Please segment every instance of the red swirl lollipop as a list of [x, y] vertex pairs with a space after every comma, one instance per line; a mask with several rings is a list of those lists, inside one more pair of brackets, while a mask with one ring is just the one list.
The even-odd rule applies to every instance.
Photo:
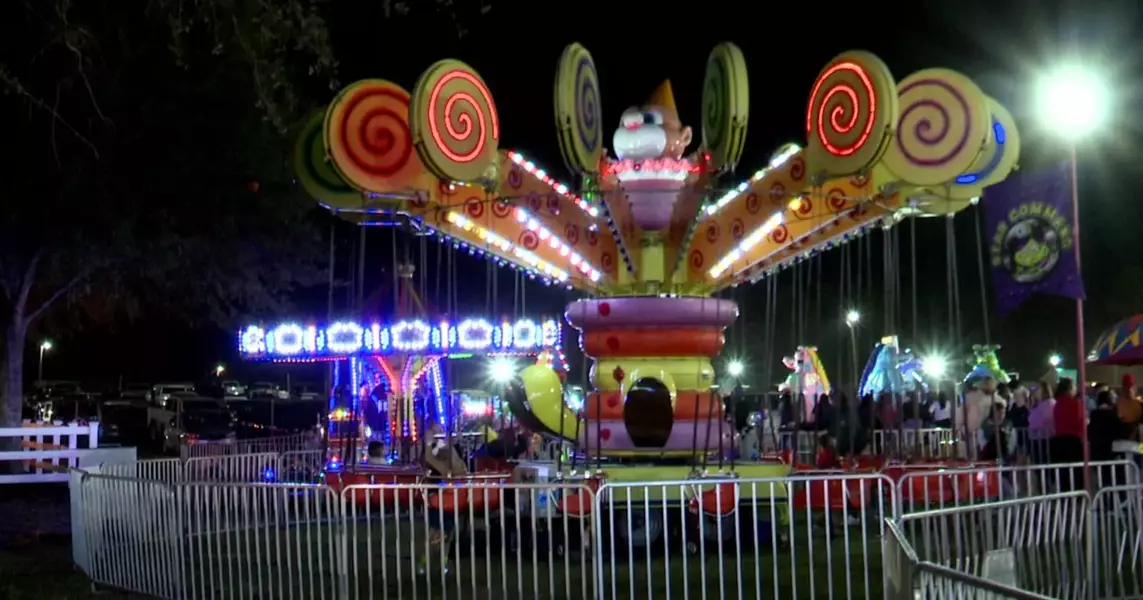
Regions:
[[815, 172], [823, 171], [830, 176], [843, 176], [865, 169], [877, 161], [884, 152], [897, 118], [897, 96], [893, 78], [882, 61], [868, 52], [853, 51], [845, 53], [833, 59], [819, 75], [812, 88], [806, 115], [806, 127], [808, 139], [807, 157]]
[[324, 128], [325, 142], [333, 165], [345, 181], [355, 188], [369, 192], [382, 193], [405, 189], [424, 168], [413, 150], [413, 140], [409, 125], [409, 94], [398, 85], [382, 80], [363, 80], [346, 86], [330, 105], [325, 116]]
[[490, 164], [497, 158], [500, 133], [498, 115], [491, 93], [479, 75], [466, 64], [453, 60], [442, 60], [433, 65], [421, 76], [414, 90], [412, 130], [418, 152], [429, 169], [440, 178], [458, 181], [475, 181], [481, 178]]

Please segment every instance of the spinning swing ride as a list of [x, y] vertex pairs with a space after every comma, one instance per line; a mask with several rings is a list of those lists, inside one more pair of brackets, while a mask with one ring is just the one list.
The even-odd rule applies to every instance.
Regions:
[[[573, 444], [597, 468], [563, 475], [613, 481], [658, 481], [721, 476], [763, 477], [787, 474], [787, 465], [719, 461], [719, 469], [708, 468], [707, 458], [726, 455], [731, 438], [721, 401], [711, 390], [716, 377], [712, 361], [725, 347], [724, 331], [740, 314], [734, 300], [712, 297], [728, 287], [768, 279], [818, 253], [912, 216], [951, 215], [977, 201], [984, 189], [1005, 179], [1016, 164], [1019, 141], [1011, 115], [965, 76], [946, 69], [923, 69], [897, 82], [881, 59], [862, 51], [845, 52], [828, 63], [813, 83], [805, 116], [807, 146], [785, 145], [755, 175], [729, 189], [718, 187], [742, 157], [749, 114], [749, 89], [744, 55], [734, 44], [722, 43], [710, 53], [702, 91], [702, 120], [696, 148], [694, 132], [680, 120], [670, 82], [664, 82], [644, 104], [626, 109], [612, 138], [613, 158], [605, 153], [600, 92], [592, 55], [579, 43], [568, 46], [558, 62], [554, 92], [559, 149], [581, 186], [562, 184], [519, 152], [500, 150], [500, 118], [488, 86], [476, 71], [458, 60], [442, 60], [427, 68], [410, 93], [393, 82], [375, 79], [351, 83], [301, 135], [296, 159], [299, 181], [309, 194], [336, 214], [362, 224], [399, 219], [458, 249], [481, 254], [545, 282], [575, 289], [590, 296], [567, 305], [565, 316], [592, 362], [586, 407], [577, 414], [565, 402], [561, 377], [547, 365], [528, 366], [516, 374], [505, 394], [515, 417], [538, 433]], [[445, 354], [458, 343], [489, 352], [558, 346], [559, 323], [482, 321], [479, 327], [416, 320], [393, 323], [335, 323], [326, 328], [281, 325], [242, 333], [242, 349], [248, 357], [292, 360], [298, 357], [348, 360], [393, 352]], [[829, 388], [822, 369], [818, 385]]]

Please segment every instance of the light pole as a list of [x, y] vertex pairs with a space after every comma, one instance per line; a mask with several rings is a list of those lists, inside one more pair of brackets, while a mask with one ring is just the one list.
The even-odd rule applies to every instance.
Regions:
[[732, 360], [728, 365], [727, 370], [728, 374], [734, 378], [736, 385], [744, 370], [744, 364], [738, 360]]
[[852, 357], [852, 368], [855, 380], [855, 403], [860, 395], [860, 376], [858, 372], [858, 359], [855, 329], [861, 318], [860, 313], [854, 309], [850, 309], [845, 315], [845, 322], [849, 329]]
[[43, 374], [44, 356], [46, 351], [50, 351], [53, 347], [51, 340], [43, 340], [39, 347], [38, 383], [42, 386], [43, 378]]
[[[1108, 110], [1108, 93], [1102, 78], [1092, 70], [1081, 65], [1068, 65], [1056, 69], [1044, 75], [1039, 82], [1036, 98], [1041, 107], [1041, 113], [1046, 128], [1064, 139], [1068, 145], [1070, 162], [1073, 249], [1077, 275], [1082, 277], [1079, 212], [1077, 144], [1099, 127]], [[1083, 302], [1082, 297], [1075, 300], [1077, 392], [1081, 405], [1085, 405], [1086, 371]], [[1090, 478], [1087, 467], [1090, 457], [1087, 428], [1082, 427], [1082, 441], [1085, 465], [1083, 472], [1085, 489], [1090, 490]]]

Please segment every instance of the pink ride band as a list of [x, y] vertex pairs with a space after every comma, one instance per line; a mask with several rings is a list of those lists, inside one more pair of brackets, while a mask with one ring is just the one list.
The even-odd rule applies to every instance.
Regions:
[[733, 300], [692, 297], [617, 297], [577, 301], [568, 306], [565, 315], [570, 325], [582, 331], [598, 328], [647, 327], [727, 327], [736, 320], [739, 313], [737, 305]]

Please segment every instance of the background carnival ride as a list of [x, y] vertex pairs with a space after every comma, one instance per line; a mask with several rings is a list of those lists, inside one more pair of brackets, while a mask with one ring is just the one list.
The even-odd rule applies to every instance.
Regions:
[[[353, 221], [401, 218], [456, 247], [487, 254], [490, 259], [595, 297], [570, 303], [565, 317], [581, 334], [581, 347], [594, 362], [583, 421], [565, 406], [559, 376], [543, 366], [526, 367], [509, 389], [514, 410], [544, 433], [576, 442], [587, 456], [633, 460], [640, 464], [599, 463], [599, 475], [613, 481], [678, 479], [692, 476], [726, 448], [721, 404], [710, 390], [715, 375], [711, 361], [724, 347], [723, 330], [738, 317], [735, 302], [710, 296], [730, 286], [756, 281], [874, 228], [889, 228], [906, 216], [950, 215], [976, 201], [986, 187], [1004, 179], [1015, 165], [1020, 141], [1009, 113], [962, 74], [943, 69], [924, 69], [897, 83], [881, 60], [865, 52], [846, 52], [830, 62], [814, 82], [805, 116], [808, 146], [782, 146], [766, 167], [728, 191], [718, 191], [718, 182], [742, 155], [749, 110], [748, 84], [743, 53], [727, 42], [711, 52], [704, 81], [700, 149], [685, 156], [693, 134], [679, 119], [670, 85], [665, 82], [644, 105], [625, 110], [613, 139], [617, 159], [604, 155], [599, 88], [592, 57], [581, 45], [571, 44], [560, 59], [555, 88], [556, 125], [566, 163], [583, 181], [577, 189], [561, 183], [516, 151], [499, 151], [499, 116], [487, 86], [474, 70], [457, 60], [439, 61], [424, 72], [410, 94], [394, 83], [370, 79], [350, 85], [302, 132], [296, 154], [299, 181], [322, 205]], [[731, 470], [744, 477], [784, 473], [782, 466], [731, 464]], [[360, 323], [363, 351], [381, 352], [382, 337]], [[664, 464], [671, 457], [690, 464]]]
[[816, 346], [799, 346], [793, 356], [783, 357], [783, 364], [792, 371], [785, 381], [778, 386], [778, 392], [791, 394], [791, 398], [801, 407], [801, 422], [807, 422], [815, 420], [815, 412], [818, 401], [821, 395], [828, 395], [832, 389], [825, 369], [818, 355]]
[[876, 397], [884, 393], [889, 393], [895, 396], [925, 389], [926, 385], [923, 367], [920, 359], [916, 357], [910, 349], [901, 347], [897, 336], [891, 335], [882, 338], [875, 348], [867, 363], [860, 380], [859, 391], [862, 396], [870, 395]]

